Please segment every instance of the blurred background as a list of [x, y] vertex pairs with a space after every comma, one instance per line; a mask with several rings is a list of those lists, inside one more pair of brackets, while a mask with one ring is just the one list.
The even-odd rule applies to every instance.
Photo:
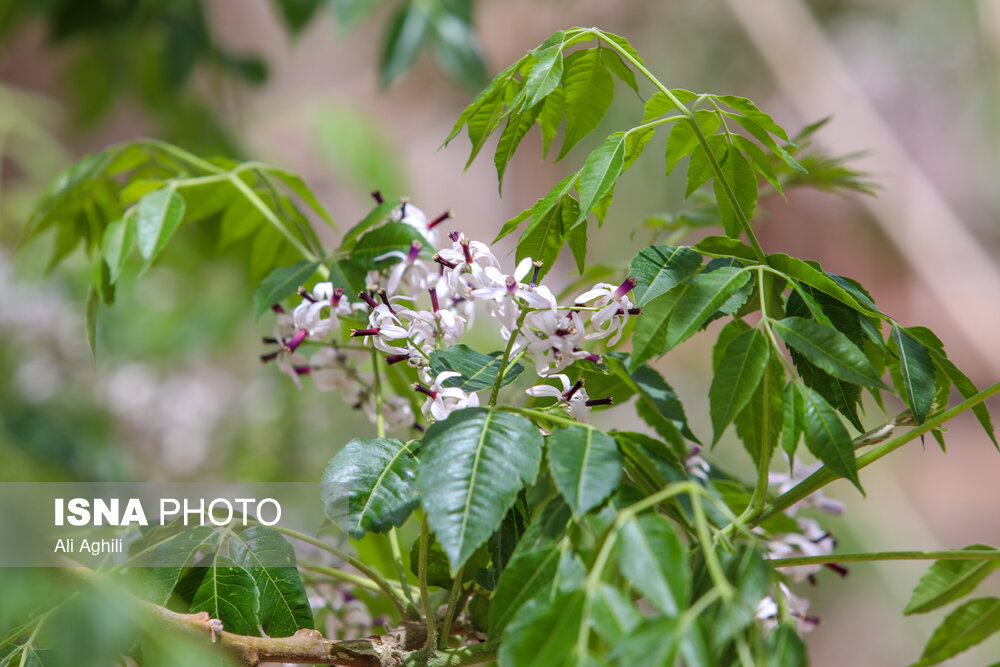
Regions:
[[[343, 229], [365, 215], [372, 190], [410, 198], [431, 215], [452, 208], [456, 227], [484, 241], [578, 164], [601, 136], [638, 121], [643, 102], [622, 85], [605, 125], [560, 163], [542, 162], [539, 137], [532, 132], [509, 168], [500, 199], [489, 148], [468, 168], [465, 136], [439, 151], [458, 114], [491, 76], [563, 26], [592, 25], [626, 36], [667, 86], [748, 96], [792, 132], [830, 115], [815, 141], [833, 155], [859, 153], [851, 165], [879, 187], [876, 197], [796, 190], [763, 201], [758, 227], [763, 248], [820, 261], [826, 270], [858, 279], [901, 324], [930, 326], [943, 340], [951, 358], [981, 387], [1000, 378], [1000, 190], [993, 182], [1000, 168], [997, 104], [1000, 93], [1000, 3], [993, 0], [719, 0], [651, 3], [644, 0], [361, 0], [0, 0], [0, 480], [314, 480], [347, 434], [371, 434], [367, 419], [307, 384], [302, 392], [256, 357], [271, 325], [253, 323], [251, 299], [255, 287], [239, 251], [216, 252], [212, 230], [188, 228], [141, 281], [123, 283], [114, 307], [101, 313], [95, 362], [84, 336], [87, 264], [82, 252], [54, 271], [47, 270], [54, 239], [46, 238], [11, 256], [10, 250], [41, 188], [84, 153], [138, 136], [157, 136], [199, 153], [258, 159], [301, 173]], [[970, 415], [950, 424], [948, 453], [915, 442], [863, 474], [867, 499], [838, 482], [829, 492], [849, 504], [844, 519], [824, 520], [846, 550], [941, 549], [982, 542], [1000, 546], [1000, 458]], [[856, 565], [844, 581], [826, 572], [806, 594], [822, 623], [808, 638], [815, 666], [902, 665], [914, 660], [944, 612], [905, 619], [899, 613], [926, 564]], [[683, 186], [662, 174], [659, 145], [625, 176], [604, 228], [591, 234], [591, 262], [625, 264], [648, 239], [642, 221], [684, 209]], [[708, 432], [709, 336], [701, 336], [657, 363], [686, 405], [695, 433]], [[997, 638], [946, 664], [971, 667], [995, 662], [1000, 651]], [[715, 458], [737, 474], [747, 462], [741, 446], [723, 441]], [[576, 279], [568, 261], [550, 274], [556, 284]], [[433, 8], [424, 24], [414, 8]], [[873, 407], [865, 423], [881, 422]], [[619, 425], [629, 409], [613, 412]], [[1000, 592], [995, 576], [986, 589]]]

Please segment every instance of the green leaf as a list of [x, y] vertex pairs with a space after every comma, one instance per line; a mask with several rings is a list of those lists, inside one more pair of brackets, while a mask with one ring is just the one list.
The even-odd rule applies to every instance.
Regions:
[[515, 259], [518, 262], [526, 257], [530, 257], [535, 261], [541, 261], [543, 266], [539, 275], [543, 276], [554, 264], [562, 247], [564, 238], [563, 210], [567, 201], [571, 201], [572, 197], [566, 197], [563, 201], [538, 218], [533, 219], [525, 229], [517, 243]]
[[521, 113], [511, 114], [508, 118], [507, 124], [500, 137], [494, 158], [498, 179], [498, 192], [502, 194], [502, 184], [507, 165], [513, 156], [523, 138], [534, 124], [542, 110], [543, 102]]
[[781, 253], [767, 255], [767, 264], [782, 273], [794, 281], [808, 285], [834, 298], [852, 308], [866, 314], [877, 316], [881, 316], [880, 312], [874, 307], [861, 302], [840, 284], [829, 275], [823, 272], [819, 266]]
[[[444, 387], [457, 387], [468, 393], [494, 387], [502, 359], [500, 354], [487, 355], [474, 350], [463, 344], [459, 344], [443, 350], [434, 350], [430, 356], [430, 365], [432, 373], [436, 375], [444, 371], [453, 371], [461, 373], [461, 377], [448, 378], [444, 383]], [[523, 366], [517, 363], [508, 366], [500, 386], [509, 385], [523, 370]]]
[[320, 5], [320, 0], [277, 0], [276, 4], [285, 23], [293, 33], [299, 33], [310, 21]]
[[586, 597], [582, 592], [562, 593], [550, 601], [547, 596], [537, 596], [521, 607], [513, 621], [509, 623], [503, 635], [499, 651], [499, 663], [507, 667], [578, 667], [584, 664], [576, 652], [579, 647], [577, 640], [581, 625], [584, 621], [583, 614]]
[[352, 537], [359, 539], [368, 532], [385, 533], [392, 527], [402, 525], [418, 504], [415, 482], [418, 462], [413, 446], [394, 439], [378, 438], [369, 439], [357, 438], [347, 443], [329, 462], [322, 476], [323, 499], [326, 516], [338, 525], [347, 529]]
[[487, 543], [487, 548], [492, 564], [493, 579], [494, 583], [500, 579], [525, 531], [531, 515], [525, 501], [519, 501], [506, 514], [499, 529], [491, 537]]
[[543, 101], [541, 111], [537, 119], [543, 139], [543, 157], [547, 156], [548, 151], [557, 133], [562, 122], [565, 110], [565, 91], [560, 87], [553, 90]]
[[478, 90], [486, 80], [486, 69], [479, 40], [468, 19], [451, 11], [447, 10], [432, 14], [435, 39], [435, 53], [438, 62], [444, 72], [454, 80], [472, 90]]
[[110, 151], [106, 150], [85, 156], [78, 162], [60, 173], [45, 189], [39, 197], [28, 221], [22, 230], [15, 247], [18, 248], [30, 241], [54, 223], [75, 218], [80, 200], [86, 196], [86, 189], [89, 183], [100, 176], [108, 166], [111, 156]]
[[390, 18], [385, 31], [379, 65], [379, 74], [380, 84], [384, 87], [389, 85], [413, 65], [427, 36], [430, 27], [429, 16], [423, 4], [418, 2], [407, 2]]
[[780, 625], [765, 638], [767, 661], [765, 667], [802, 667], [809, 664], [808, 655], [805, 645], [794, 624], [790, 623]]
[[678, 107], [672, 102], [664, 92], [657, 92], [648, 98], [644, 106], [644, 112], [642, 120], [643, 124], [659, 118], [670, 112], [677, 111]]
[[[667, 139], [666, 150], [666, 173], [669, 175], [680, 161], [700, 147], [700, 142], [693, 128], [692, 121], [682, 120], [674, 124]], [[713, 136], [721, 125], [721, 120], [718, 115], [711, 111], [705, 110], [694, 111], [694, 120], [707, 138]]]
[[393, 210], [400, 205], [398, 202], [387, 200], [377, 205], [360, 221], [348, 230], [341, 241], [339, 250], [342, 252], [348, 252], [354, 248], [359, 237], [365, 232], [378, 223], [388, 220]]
[[640, 252], [630, 263], [630, 275], [637, 280], [633, 293], [637, 305], [641, 307], [670, 290], [701, 267], [702, 257], [689, 247], [659, 246], [650, 246]]
[[634, 128], [625, 134], [625, 157], [623, 167], [623, 171], [628, 169], [632, 166], [642, 153], [646, 146], [655, 135], [655, 128], [647, 128], [639, 130]]
[[756, 254], [750, 246], [737, 239], [724, 236], [708, 236], [694, 245], [693, 249], [701, 254], [717, 258], [735, 258], [744, 263], [759, 263]]
[[404, 222], [389, 222], [361, 236], [354, 247], [350, 252], [349, 259], [367, 271], [382, 269], [399, 262], [398, 258], [392, 257], [380, 259], [376, 259], [391, 251], [408, 252], [413, 241], [427, 243], [422, 234], [414, 227]]
[[771, 355], [761, 381], [753, 392], [750, 399], [735, 419], [737, 435], [756, 464], [760, 464], [762, 453], [766, 446], [768, 453], [774, 450], [779, 441], [784, 413], [784, 404], [781, 389], [785, 383], [784, 367], [776, 355]]
[[580, 213], [573, 227], [583, 222], [590, 211], [612, 188], [624, 168], [625, 148], [625, 133], [615, 133], [607, 138], [604, 142], [589, 155], [580, 172], [579, 181], [579, 195]]
[[499, 581], [491, 599], [490, 618], [489, 624], [491, 635], [499, 636], [524, 603], [539, 592], [549, 586], [554, 579], [560, 557], [560, 550], [551, 545], [547, 548], [521, 552], [515, 552]]
[[[943, 353], [932, 350], [936, 363], [948, 377], [965, 400], [976, 394], [978, 390], [972, 382], [954, 363], [947, 359]], [[987, 435], [996, 447], [1000, 450], [1000, 445], [998, 445], [988, 408], [985, 403], [981, 403], [971, 409]]]
[[[898, 356], [898, 373], [903, 395], [918, 425], [923, 423], [932, 406], [935, 392], [935, 376], [934, 365], [929, 353], [923, 345], [894, 323], [891, 330], [890, 344]], [[890, 363], [890, 370], [897, 370], [896, 364]]]
[[330, 260], [328, 263], [330, 274], [329, 279], [334, 287], [341, 287], [345, 289], [345, 292], [355, 298], [358, 293], [366, 287], [365, 283], [366, 271], [355, 263], [348, 260]]
[[746, 155], [749, 159], [753, 169], [762, 175], [775, 190], [779, 194], [784, 196], [783, 189], [780, 181], [774, 171], [772, 166], [771, 161], [761, 148], [751, 140], [741, 135], [735, 135], [734, 138], [739, 147]]
[[565, 530], [571, 518], [570, 507], [557, 498], [557, 502], [549, 502], [529, 525], [500, 578], [492, 595], [490, 613], [490, 630], [492, 635], [499, 636], [520, 607], [528, 600], [551, 583], [554, 579], [561, 552], [556, 543]]
[[[629, 375], [634, 384], [640, 400], [638, 407], [640, 417], [649, 422], [649, 416], [642, 411], [644, 406], [670, 422], [683, 436], [693, 442], [698, 443], [698, 439], [689, 428], [682, 404], [676, 393], [659, 372], [647, 364], [642, 364]], [[610, 356], [607, 361], [610, 368], [617, 374], [625, 371], [625, 365]], [[654, 427], [663, 436], [662, 430], [654, 423]]]
[[136, 244], [144, 261], [143, 269], [148, 267], [162, 251], [183, 220], [185, 207], [183, 197], [172, 187], [166, 187], [143, 197], [136, 205]]
[[592, 600], [592, 616], [595, 630], [600, 637], [611, 646], [616, 646], [621, 643], [627, 641], [632, 634], [645, 618], [629, 598], [616, 588], [606, 583], [601, 582]]
[[863, 493], [857, 474], [857, 467], [852, 439], [832, 408], [820, 394], [811, 388], [795, 385], [802, 398], [806, 448], [834, 473], [849, 480]]
[[804, 429], [804, 404], [801, 394], [796, 390], [794, 382], [790, 382], [784, 387], [783, 398], [783, 415], [782, 428], [780, 436], [780, 443], [782, 448], [786, 453], [790, 462], [793, 460], [797, 447], [799, 439]]
[[935, 631], [925, 647], [921, 658], [909, 667], [926, 667], [937, 664], [979, 643], [1000, 630], [1000, 598], [980, 598], [963, 604], [948, 615]]
[[676, 616], [687, 607], [690, 596], [690, 570], [687, 557], [687, 550], [668, 521], [655, 513], [647, 513], [629, 520], [621, 526], [618, 538], [618, 557], [621, 570], [634, 589], [640, 593], [661, 612], [669, 616]]
[[260, 623], [268, 636], [285, 637], [295, 634], [300, 628], [313, 628], [313, 619], [308, 597], [298, 573], [294, 549], [275, 529], [264, 526], [251, 526], [242, 532], [232, 535], [229, 541], [230, 552], [235, 564], [250, 572], [259, 591]]
[[254, 294], [255, 317], [258, 321], [262, 314], [273, 306], [292, 294], [311, 277], [319, 266], [319, 262], [303, 260], [291, 266], [275, 269], [263, 281]]
[[259, 636], [260, 614], [260, 600], [256, 582], [249, 572], [226, 557], [216, 555], [213, 566], [203, 568], [203, 576], [196, 589], [188, 613], [208, 612], [209, 617], [221, 620], [226, 631], [244, 635]]
[[243, 197], [237, 197], [229, 204], [222, 215], [219, 230], [219, 248], [225, 248], [234, 243], [249, 236], [260, 228], [266, 221], [259, 209]]
[[[725, 161], [720, 165], [724, 177], [734, 194], [736, 201], [746, 220], [750, 221], [753, 217], [759, 192], [756, 177], [752, 168], [743, 155], [738, 150], [732, 149], [727, 152]], [[716, 177], [714, 184], [714, 191], [724, 229], [730, 237], [737, 238], [741, 235], [742, 231], [738, 213], [726, 195], [722, 182]]]
[[711, 419], [713, 427], [713, 445], [717, 443], [725, 429], [748, 402], [759, 384], [766, 368], [769, 357], [770, 347], [765, 336], [758, 329], [751, 329], [740, 334], [726, 345], [719, 367], [713, 378], [709, 394]]
[[715, 162], [720, 165], [725, 163], [730, 147], [724, 135], [714, 135], [707, 137], [708, 150], [699, 144], [692, 154], [689, 163], [686, 181], [685, 198], [689, 197], [716, 174], [709, 154], [715, 158]]
[[726, 116], [732, 118], [772, 152], [776, 155], [791, 169], [796, 172], [805, 173], [806, 169], [795, 160], [784, 148], [777, 144], [770, 134], [759, 125], [748, 117], [730, 113], [724, 112]]
[[536, 57], [536, 62], [527, 76], [522, 90], [519, 96], [524, 98], [520, 108], [532, 108], [540, 102], [557, 88], [563, 77], [564, 69], [563, 46], [559, 44], [540, 49], [536, 49], [531, 52]]
[[109, 223], [105, 229], [101, 247], [102, 255], [109, 268], [111, 284], [115, 283], [120, 275], [123, 266], [135, 243], [135, 216], [127, 214], [124, 217]]
[[515, 414], [480, 408], [471, 408], [452, 413], [447, 420], [431, 424], [424, 436], [416, 485], [430, 525], [449, 558], [453, 572], [457, 571], [475, 550], [495, 532], [523, 486], [532, 482], [537, 474], [541, 456], [542, 438], [537, 429], [530, 421]]
[[746, 285], [750, 277], [749, 272], [741, 268], [733, 267], [724, 267], [713, 271], [701, 273], [689, 280], [691, 288], [679, 298], [668, 325], [665, 352], [691, 336], [732, 296]]
[[750, 100], [744, 97], [740, 97], [731, 95], [723, 95], [721, 96], [711, 96], [716, 100], [736, 110], [743, 116], [754, 122], [758, 126], [764, 129], [768, 132], [787, 142], [789, 138], [785, 130], [774, 121], [769, 115], [762, 111]]
[[[577, 218], [579, 208], [578, 203], [573, 197], [566, 197], [560, 211], [565, 241], [573, 256], [579, 273], [583, 275], [587, 268], [586, 263], [586, 255], [588, 243], [587, 238], [587, 225], [582, 224], [572, 228], [567, 235], [566, 231]], [[538, 276], [544, 275], [545, 266]]]
[[130, 568], [130, 576], [136, 576], [136, 590], [141, 598], [163, 606], [168, 602], [186, 566], [190, 563], [198, 552], [208, 547], [217, 545], [220, 534], [209, 526], [185, 526], [178, 520], [162, 526], [156, 526], [131, 543], [128, 548], [129, 558], [134, 567]]
[[580, 517], [602, 502], [616, 487], [621, 474], [623, 461], [615, 440], [605, 433], [596, 429], [579, 426], [573, 426], [553, 432], [548, 441], [548, 457], [552, 478], [576, 517]]
[[646, 361], [664, 352], [667, 344], [667, 326], [681, 297], [691, 290], [692, 286], [689, 282], [685, 282], [659, 297], [654, 299], [644, 306], [642, 315], [637, 318], [637, 323], [633, 331], [632, 346], [629, 369], [634, 370]]
[[[645, 665], [672, 666], [677, 664], [677, 652], [680, 639], [677, 619], [663, 616], [644, 619], [627, 638], [616, 642], [609, 642], [613, 647], [608, 656], [614, 665]], [[708, 658], [701, 662], [685, 657], [684, 666], [689, 667], [700, 667], [708, 663]], [[697, 623], [689, 624], [689, 630], [697, 627]]]
[[85, 322], [85, 330], [88, 343], [92, 356], [96, 356], [96, 325], [101, 301], [96, 289], [92, 286], [89, 291], [86, 305]]
[[624, 61], [618, 53], [611, 49], [605, 48], [601, 48], [600, 53], [603, 64], [620, 80], [638, 93], [639, 91], [634, 72], [629, 67]]
[[266, 173], [275, 177], [283, 183], [328, 224], [332, 227], [336, 229], [337, 227], [326, 208], [321, 204], [316, 196], [300, 176], [291, 172], [285, 170], [274, 168], [268, 168]]
[[562, 159], [582, 138], [594, 130], [606, 113], [612, 101], [614, 93], [614, 81], [601, 56], [602, 47], [578, 51], [566, 58], [562, 82], [562, 86], [565, 92], [565, 112], [566, 122], [563, 143], [557, 161]]
[[831, 326], [800, 317], [789, 317], [771, 322], [774, 330], [786, 344], [806, 357], [811, 363], [837, 378], [852, 383], [871, 387], [888, 388], [878, 377], [864, 353], [845, 335]]
[[[435, 586], [448, 590], [452, 587], [454, 581], [449, 570], [449, 561], [440, 544], [432, 537], [427, 551], [426, 572], [426, 580], [428, 585]], [[487, 565], [489, 557], [486, 549], [481, 547], [474, 552], [467, 563], [462, 578], [464, 582], [472, 581], [483, 567]], [[419, 561], [420, 539], [418, 536], [413, 542], [409, 554], [410, 571], [419, 577]]]
[[[928, 612], [954, 601], [972, 592], [978, 584], [1000, 565], [1000, 561], [992, 560], [937, 560], [922, 576], [904, 610], [905, 615]], [[965, 547], [961, 551], [997, 551], [992, 546], [975, 544]]]
[[[463, 110], [442, 146], [447, 146], [460, 132], [463, 126], [468, 125], [473, 117], [485, 115], [492, 115], [492, 110], [498, 105], [502, 108], [504, 100], [504, 94], [522, 65], [525, 57], [509, 66], [492, 80], [483, 91], [479, 93], [473, 101]], [[469, 130], [471, 140], [475, 143], [470, 125]]]

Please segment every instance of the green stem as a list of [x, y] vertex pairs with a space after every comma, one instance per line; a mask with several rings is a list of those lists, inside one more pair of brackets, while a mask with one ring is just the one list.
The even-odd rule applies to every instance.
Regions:
[[600, 31], [594, 31], [595, 36], [606, 43], [640, 72], [671, 101], [690, 124], [697, 140], [706, 154], [715, 177], [722, 186], [724, 193], [753, 249], [760, 262], [766, 262], [766, 256], [750, 226], [749, 220], [739, 203], [736, 197], [731, 185], [726, 178], [717, 159], [696, 119], [695, 114], [679, 101], [667, 87], [640, 62], [631, 54]]
[[716, 556], [700, 494], [690, 494], [698, 538], [705, 558], [707, 570], [721, 597], [725, 601], [731, 600], [734, 595], [734, 591], [723, 570]]
[[[771, 443], [770, 428], [771, 404], [770, 359], [765, 367], [762, 385], [763, 400], [762, 429], [761, 447], [758, 464], [758, 479], [747, 509], [752, 512], [759, 512], [763, 507], [766, 500], [769, 481], [769, 469], [771, 457]], [[764, 272], [758, 270], [758, 287], [761, 311], [761, 318], [771, 337], [772, 349], [772, 354], [781, 354], [775, 340], [773, 334], [767, 325], [768, 315], [766, 295], [770, 285], [770, 276], [765, 276]]]
[[960, 551], [909, 551], [833, 554], [819, 556], [797, 557], [770, 559], [765, 562], [774, 567], [786, 567], [804, 565], [820, 565], [830, 563], [892, 561], [919, 560], [961, 560], [1000, 561], [1000, 550], [964, 550]]
[[541, 421], [569, 426], [578, 426], [582, 428], [593, 430], [599, 430], [590, 425], [576, 420], [570, 417], [566, 417], [558, 414], [537, 409], [514, 406], [499, 406], [499, 409], [520, 414]]
[[462, 588], [462, 583], [464, 572], [464, 564], [455, 575], [452, 587], [450, 592], [445, 616], [442, 625], [438, 648], [442, 650], [448, 648], [448, 642], [452, 623], [457, 610], [457, 605]]
[[[922, 424], [904, 434], [877, 446], [857, 459], [857, 468], [861, 469], [889, 454], [905, 444], [934, 429], [958, 415], [973, 408], [992, 396], [1000, 392], [1000, 381], [959, 403], [950, 409], [939, 413], [928, 419]], [[785, 510], [839, 477], [824, 466], [803, 481], [765, 506], [760, 512], [746, 518], [745, 522], [752, 527], [758, 526], [771, 517]]]
[[374, 592], [381, 592], [381, 589], [377, 583], [372, 580], [340, 569], [304, 561], [299, 561], [299, 566], [304, 569], [326, 575], [331, 578], [353, 584]]
[[427, 582], [427, 560], [430, 538], [430, 532], [426, 515], [422, 521], [418, 560], [418, 575], [421, 597], [427, 624], [427, 642], [424, 650], [432, 651], [436, 645], [436, 619], [430, 599]]
[[510, 355], [518, 335], [524, 323], [527, 314], [527, 310], [523, 310], [518, 318], [515, 329], [511, 333], [504, 351], [497, 374], [497, 378], [494, 385], [489, 402], [490, 407], [495, 406], [502, 383], [504, 375], [510, 359]]
[[383, 398], [381, 388], [381, 382], [379, 368], [379, 356], [376, 349], [372, 346], [370, 353], [373, 372], [373, 387], [376, 415], [376, 425], [377, 437], [384, 438], [386, 433], [383, 409]]
[[19, 667], [26, 667], [28, 658], [28, 649], [32, 647], [35, 640], [48, 619], [66, 602], [64, 600], [51, 609], [39, 616], [31, 633], [24, 643], [21, 647], [21, 658], [19, 662]]
[[480, 664], [495, 660], [499, 643], [499, 639], [492, 639], [486, 642], [438, 652], [428, 656], [424, 651], [411, 651], [404, 660], [403, 665], [407, 667], [458, 667], [466, 665]]
[[[228, 179], [261, 214], [305, 259], [316, 262], [320, 262], [319, 258], [307, 247], [284, 225], [271, 208], [266, 205], [260, 198], [240, 177], [230, 174]], [[323, 279], [329, 278], [330, 273], [328, 267], [321, 263], [317, 269]]]
[[410, 619], [415, 615], [408, 607], [397, 591], [397, 587], [385, 577], [376, 569], [343, 551], [309, 535], [293, 529], [276, 525], [271, 527], [285, 535], [307, 543], [326, 551], [349, 563], [373, 581], [378, 587], [390, 600], [396, 608], [401, 619]]
[[149, 138], [144, 138], [134, 142], [138, 145], [143, 145], [154, 147], [179, 160], [207, 172], [215, 174], [220, 174], [226, 171], [226, 170], [172, 144], [157, 139]]
[[392, 555], [400, 582], [403, 594], [412, 608], [416, 606], [406, 572], [397, 529], [393, 526], [388, 533], [388, 538]]

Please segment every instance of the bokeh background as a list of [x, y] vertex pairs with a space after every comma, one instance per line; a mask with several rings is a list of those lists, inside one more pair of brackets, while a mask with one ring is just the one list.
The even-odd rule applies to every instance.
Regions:
[[[494, 0], [442, 2], [469, 21], [454, 50], [425, 48], [389, 84], [379, 56], [404, 2], [217, 0], [206, 1], [6, 0], [0, 8], [0, 480], [252, 479], [313, 481], [348, 434], [369, 434], [367, 421], [329, 394], [295, 390], [286, 378], [256, 361], [269, 325], [253, 323], [252, 283], [238, 251], [216, 254], [211, 230], [187, 229], [142, 281], [127, 281], [99, 323], [96, 362], [88, 350], [83, 323], [87, 267], [81, 253], [54, 271], [46, 270], [52, 239], [9, 253], [37, 193], [58, 171], [89, 151], [138, 136], [159, 136], [196, 151], [274, 162], [302, 174], [343, 228], [361, 218], [371, 205], [370, 190], [407, 196], [431, 214], [454, 209], [456, 225], [472, 237], [490, 240], [502, 222], [532, 203], [591, 150], [586, 140], [561, 164], [540, 161], [540, 140], [532, 133], [509, 168], [501, 199], [489, 149], [466, 170], [465, 138], [438, 149], [483, 78], [472, 55], [479, 49], [486, 74], [495, 73], [561, 27], [591, 24], [627, 36], [667, 86], [748, 96], [791, 131], [831, 115], [816, 141], [832, 154], [858, 153], [852, 165], [881, 187], [875, 197], [795, 190], [764, 200], [758, 227], [763, 248], [820, 261], [827, 270], [855, 278], [903, 325], [928, 325], [942, 338], [951, 357], [980, 387], [1000, 378], [1000, 190], [994, 182], [1000, 170], [1000, 3], [993, 0], [704, 0], [696, 3], [637, 0]], [[839, 482], [830, 489], [849, 506], [843, 519], [826, 520], [846, 550], [937, 549], [1000, 541], [1000, 457], [970, 416], [950, 424], [947, 456], [932, 442], [911, 444], [863, 474], [867, 499]], [[944, 612], [905, 619], [900, 613], [925, 564], [855, 565], [846, 580], [824, 572], [815, 588], [802, 591], [823, 623], [808, 637], [815, 666], [902, 665], [914, 660]], [[626, 175], [604, 228], [591, 235], [591, 261], [625, 263], [646, 240], [639, 224], [649, 216], [683, 209], [682, 188], [664, 178], [659, 157], [648, 156]], [[709, 336], [702, 335], [657, 363], [683, 400], [696, 432], [708, 431]], [[604, 130], [625, 128], [641, 114], [641, 101], [621, 85]], [[997, 638], [946, 664], [981, 667], [1000, 657]], [[741, 446], [724, 440], [714, 458], [736, 473], [747, 464]], [[552, 281], [568, 283], [575, 277], [569, 262], [552, 271]], [[985, 589], [1000, 591], [995, 575]]]

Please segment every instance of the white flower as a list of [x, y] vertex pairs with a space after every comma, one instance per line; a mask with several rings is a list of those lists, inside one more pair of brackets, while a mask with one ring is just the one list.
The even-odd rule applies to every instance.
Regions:
[[491, 282], [485, 271], [486, 267], [500, 268], [499, 262], [486, 244], [476, 241], [468, 241], [463, 234], [454, 232], [448, 236], [453, 240], [452, 247], [441, 249], [435, 256], [435, 261], [445, 267], [444, 277], [450, 293], [464, 299], [471, 299], [473, 290], [483, 287], [491, 287]]
[[418, 230], [428, 243], [436, 248], [438, 242], [437, 234], [432, 228], [444, 219], [450, 216], [450, 212], [446, 214], [432, 223], [428, 221], [426, 214], [419, 208], [410, 203], [405, 199], [401, 201], [400, 206], [392, 211], [391, 218], [395, 221], [402, 222], [411, 226]]
[[535, 277], [541, 265], [536, 266], [530, 257], [525, 257], [517, 266], [512, 276], [505, 275], [495, 266], [486, 266], [483, 270], [487, 281], [486, 285], [471, 290], [471, 298], [487, 301], [487, 312], [500, 323], [503, 338], [508, 340], [515, 327], [523, 306], [534, 309], [555, 310], [557, 306], [556, 299], [547, 287], [536, 285], [533, 278], [532, 284], [524, 284], [523, 280], [534, 267]]
[[[568, 376], [561, 374], [555, 374], [548, 377], [558, 380], [562, 386], [562, 389], [546, 384], [540, 385], [526, 389], [526, 393], [534, 397], [546, 397], [555, 398], [561, 406], [565, 408], [576, 420], [586, 423], [591, 411], [591, 407], [595, 402], [591, 401], [583, 385], [582, 379], [571, 385]], [[605, 400], [601, 399], [599, 404], [605, 404]]]
[[448, 379], [454, 377], [460, 377], [461, 373], [450, 371], [443, 371], [437, 375], [430, 387], [415, 383], [412, 388], [428, 397], [421, 408], [421, 411], [428, 420], [439, 421], [446, 419], [451, 412], [469, 407], [479, 407], [478, 395], [474, 393], [468, 393], [458, 387], [444, 387], [443, 383]]
[[310, 357], [311, 376], [317, 389], [324, 392], [333, 391], [340, 393], [344, 401], [350, 404], [354, 404], [360, 401], [363, 389], [353, 372], [348, 370], [347, 365], [348, 358], [344, 351], [331, 347], [323, 347]]
[[276, 365], [280, 371], [292, 379], [297, 389], [302, 390], [302, 385], [300, 375], [310, 374], [310, 368], [306, 359], [303, 355], [294, 353], [278, 353], [275, 359]]
[[583, 322], [578, 312], [572, 311], [561, 313], [555, 310], [532, 311], [526, 315], [522, 334], [526, 341], [527, 350], [534, 356], [537, 374], [545, 377], [564, 369], [577, 359], [600, 359], [580, 348], [585, 339], [585, 331]]
[[405, 277], [410, 296], [427, 289], [437, 280], [434, 272], [427, 263], [419, 259], [419, 255], [422, 245], [419, 241], [413, 241], [407, 253], [397, 250], [391, 251], [379, 256], [375, 257], [375, 261], [380, 261], [395, 256], [401, 260], [390, 267], [385, 289], [390, 294], [396, 294]]
[[[809, 605], [809, 600], [795, 596], [785, 584], [779, 583], [779, 592], [784, 598], [786, 609], [795, 621], [797, 632], [804, 633], [813, 630], [819, 623], [819, 618], [806, 615]], [[772, 596], [767, 596], [759, 602], [755, 615], [764, 630], [769, 631], [777, 627], [779, 607]]]
[[689, 474], [705, 481], [708, 481], [708, 475], [710, 471], [710, 467], [706, 460], [699, 455], [702, 449], [700, 445], [694, 445], [684, 461], [685, 468]]
[[617, 286], [605, 283], [599, 283], [592, 289], [578, 296], [575, 301], [577, 305], [584, 305], [593, 301], [593, 307], [600, 309], [591, 316], [590, 325], [597, 330], [587, 336], [588, 340], [605, 338], [611, 336], [607, 346], [613, 346], [621, 339], [623, 329], [628, 320], [630, 315], [637, 312], [627, 295], [636, 286], [636, 280], [629, 276], [621, 285]]
[[387, 429], [413, 425], [414, 420], [413, 411], [409, 400], [401, 396], [392, 396], [383, 402], [383, 415]]
[[[790, 533], [778, 535], [773, 539], [766, 542], [768, 558], [772, 559], [809, 556], [827, 556], [833, 553], [836, 544], [833, 535], [824, 529], [813, 519], [796, 519], [802, 533]], [[781, 567], [781, 572], [791, 577], [794, 582], [800, 582], [808, 579], [826, 567], [822, 564]], [[840, 572], [846, 572], [839, 568], [833, 568]]]

